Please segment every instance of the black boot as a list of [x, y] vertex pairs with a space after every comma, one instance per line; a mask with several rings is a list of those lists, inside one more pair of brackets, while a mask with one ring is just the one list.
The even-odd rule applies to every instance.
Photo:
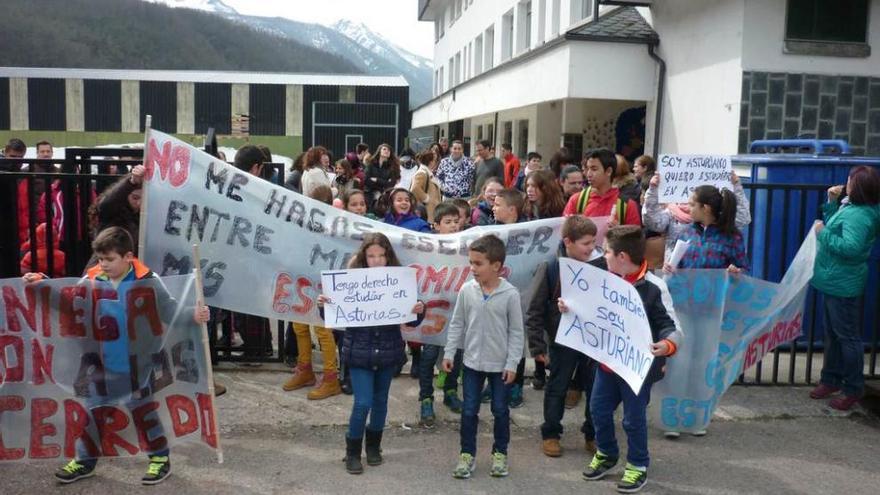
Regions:
[[365, 437], [365, 447], [367, 464], [371, 466], [376, 466], [382, 464], [383, 460], [381, 453], [381, 445], [383, 430], [375, 431], [367, 429]]
[[345, 461], [346, 469], [349, 474], [361, 474], [364, 470], [361, 460], [361, 455], [363, 443], [363, 438], [353, 439], [346, 437], [346, 456], [344, 460]]

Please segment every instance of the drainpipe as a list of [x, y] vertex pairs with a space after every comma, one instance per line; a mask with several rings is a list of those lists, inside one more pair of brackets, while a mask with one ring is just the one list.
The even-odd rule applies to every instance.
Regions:
[[655, 51], [657, 44], [647, 44], [649, 56], [659, 64], [658, 85], [655, 107], [655, 112], [654, 135], [652, 154], [656, 159], [658, 155], [660, 140], [660, 129], [661, 125], [663, 97], [665, 84], [666, 66], [665, 62]]

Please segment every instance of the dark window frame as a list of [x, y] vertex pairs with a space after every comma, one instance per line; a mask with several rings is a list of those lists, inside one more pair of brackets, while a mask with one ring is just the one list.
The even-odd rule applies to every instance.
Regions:
[[[795, 0], [786, 0], [785, 7], [785, 19], [784, 28], [783, 52], [789, 54], [811, 55], [841, 57], [868, 58], [871, 53], [871, 48], [868, 42], [870, 38], [870, 18], [871, 0], [865, 0], [865, 7], [864, 20], [865, 24], [864, 35], [864, 40], [849, 40], [845, 41], [824, 39], [814, 33], [809, 38], [795, 37], [790, 34], [790, 27], [792, 4]], [[826, 0], [808, 0], [813, 2], [814, 7], [817, 2]]]

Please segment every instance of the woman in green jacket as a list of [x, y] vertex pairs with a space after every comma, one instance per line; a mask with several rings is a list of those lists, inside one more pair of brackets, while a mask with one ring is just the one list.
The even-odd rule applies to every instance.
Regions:
[[825, 348], [820, 384], [809, 393], [813, 399], [824, 399], [842, 390], [843, 394], [829, 403], [832, 408], [845, 411], [853, 407], [862, 397], [864, 384], [863, 369], [864, 352], [860, 326], [863, 309], [863, 297], [868, 274], [868, 260], [880, 227], [880, 174], [873, 167], [859, 166], [851, 169], [846, 186], [846, 198], [840, 200], [844, 186], [835, 186], [828, 189], [828, 202], [823, 206], [824, 222], [818, 220], [815, 226], [818, 248], [811, 285], [822, 294], [824, 302]]

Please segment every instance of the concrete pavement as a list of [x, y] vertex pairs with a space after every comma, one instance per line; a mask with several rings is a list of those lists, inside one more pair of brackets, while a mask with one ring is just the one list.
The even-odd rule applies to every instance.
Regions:
[[[116, 459], [100, 462], [98, 476], [67, 486], [58, 486], [50, 476], [57, 464], [21, 464], [0, 466], [2, 494], [61, 493], [197, 493], [212, 494], [339, 493], [613, 493], [617, 473], [608, 481], [584, 482], [580, 474], [586, 459], [578, 429], [583, 406], [565, 413], [564, 457], [551, 460], [540, 453], [541, 392], [527, 388], [525, 406], [512, 411], [511, 477], [493, 480], [486, 474], [491, 441], [490, 413], [484, 407], [478, 444], [478, 470], [475, 478], [464, 482], [450, 478], [458, 448], [458, 419], [437, 402], [438, 426], [430, 431], [415, 426], [418, 413], [418, 382], [404, 375], [393, 382], [384, 444], [386, 463], [359, 476], [347, 475], [342, 466], [343, 438], [351, 403], [349, 395], [316, 402], [305, 399], [306, 391], [283, 392], [279, 386], [287, 374], [269, 371], [225, 371], [217, 373], [218, 380], [228, 386], [230, 392], [217, 400], [225, 462], [219, 465], [211, 451], [195, 446], [174, 447], [172, 457], [174, 475], [159, 487], [143, 487], [138, 483], [145, 467], [145, 459]], [[880, 491], [880, 477], [877, 473], [877, 455], [880, 450], [880, 421], [863, 409], [851, 414], [832, 413], [822, 402], [809, 400], [805, 387], [734, 387], [725, 395], [705, 438], [686, 436], [674, 441], [666, 440], [655, 424], [649, 427], [652, 464], [645, 493], [873, 493]]]

